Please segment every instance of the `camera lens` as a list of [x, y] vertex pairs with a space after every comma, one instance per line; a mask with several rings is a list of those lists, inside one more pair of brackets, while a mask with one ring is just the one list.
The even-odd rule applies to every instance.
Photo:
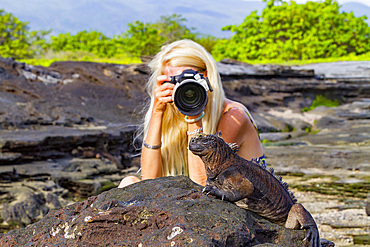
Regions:
[[185, 88], [183, 94], [183, 102], [186, 104], [192, 105], [196, 104], [197, 100], [198, 98], [199, 100], [199, 91], [195, 89], [197, 88], [191, 87], [187, 87], [189, 88]]
[[204, 87], [196, 81], [192, 80], [187, 80], [182, 82], [176, 90], [174, 94], [174, 100], [175, 104], [179, 111], [185, 115], [194, 116], [200, 114], [204, 109], [206, 105], [208, 100], [208, 96], [206, 91]]

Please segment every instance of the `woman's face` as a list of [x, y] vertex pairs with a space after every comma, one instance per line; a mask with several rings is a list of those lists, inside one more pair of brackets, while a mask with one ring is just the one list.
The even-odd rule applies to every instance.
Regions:
[[[191, 69], [197, 71], [198, 69], [199, 68], [188, 66], [180, 66], [176, 67], [168, 65], [166, 65], [164, 69], [164, 73], [165, 75], [170, 77], [180, 75], [183, 71], [187, 69]], [[201, 75], [202, 73], [205, 78], [207, 76], [206, 71], [200, 73]]]

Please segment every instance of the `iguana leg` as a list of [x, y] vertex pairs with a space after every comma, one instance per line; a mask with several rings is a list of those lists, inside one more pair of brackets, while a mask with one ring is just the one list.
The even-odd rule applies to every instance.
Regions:
[[231, 169], [227, 169], [221, 173], [218, 177], [218, 181], [216, 182], [207, 179], [207, 184], [203, 191], [203, 192], [211, 194], [219, 198], [232, 202], [238, 201], [246, 197], [252, 193], [254, 189], [253, 184], [247, 179], [237, 170], [231, 171]]
[[306, 236], [305, 240], [309, 241], [309, 246], [312, 247], [320, 247], [319, 233], [318, 230], [317, 226], [314, 220], [311, 215], [301, 204], [298, 203], [293, 205], [289, 212], [285, 225], [286, 228], [293, 229], [301, 229], [299, 228], [306, 230]]
[[223, 200], [228, 200], [227, 193], [224, 193], [226, 192], [212, 185], [206, 185], [203, 190], [203, 193], [210, 194], [222, 199]]

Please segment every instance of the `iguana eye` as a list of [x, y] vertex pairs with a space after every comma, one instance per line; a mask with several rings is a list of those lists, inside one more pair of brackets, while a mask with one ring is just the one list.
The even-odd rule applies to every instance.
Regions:
[[207, 139], [203, 139], [201, 140], [202, 144], [207, 144], [208, 142], [208, 140]]

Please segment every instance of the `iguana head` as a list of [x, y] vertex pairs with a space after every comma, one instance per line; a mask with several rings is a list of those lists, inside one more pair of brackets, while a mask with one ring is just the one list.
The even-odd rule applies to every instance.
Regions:
[[190, 141], [189, 146], [189, 150], [194, 154], [199, 156], [202, 160], [204, 162], [207, 173], [207, 175], [212, 177], [217, 175], [220, 172], [218, 171], [223, 169], [222, 165], [226, 159], [231, 157], [235, 153], [233, 149], [223, 140], [221, 132], [216, 135], [210, 134], [205, 134], [201, 133], [193, 136]]

